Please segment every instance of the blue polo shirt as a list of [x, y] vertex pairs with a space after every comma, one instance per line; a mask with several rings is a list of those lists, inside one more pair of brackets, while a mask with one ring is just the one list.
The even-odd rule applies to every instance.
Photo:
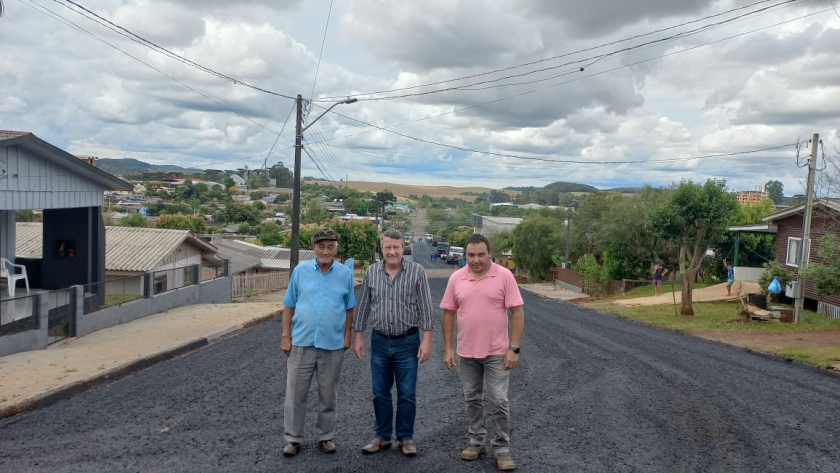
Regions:
[[313, 259], [297, 266], [292, 273], [283, 301], [284, 305], [295, 310], [292, 320], [291, 336], [294, 346], [313, 347], [328, 350], [344, 349], [344, 326], [346, 318], [346, 311], [355, 307], [354, 285], [352, 269], [335, 260], [327, 273], [322, 273], [317, 264], [317, 260]]

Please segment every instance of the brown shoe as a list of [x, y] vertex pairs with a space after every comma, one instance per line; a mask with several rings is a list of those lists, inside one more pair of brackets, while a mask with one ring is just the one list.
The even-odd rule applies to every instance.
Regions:
[[477, 446], [473, 445], [469, 445], [466, 449], [462, 450], [460, 456], [462, 460], [471, 461], [476, 460], [479, 456], [479, 455], [485, 451], [485, 447], [482, 445]]
[[378, 438], [374, 438], [372, 441], [360, 449], [365, 453], [375, 453], [381, 450], [389, 448], [391, 444], [391, 440], [385, 440]]
[[510, 453], [497, 453], [496, 455], [497, 465], [499, 470], [506, 471], [514, 470], [516, 466], [514, 462]]
[[403, 454], [407, 456], [414, 456], [417, 454], [417, 450], [416, 445], [413, 440], [404, 440], [400, 442], [400, 444]]

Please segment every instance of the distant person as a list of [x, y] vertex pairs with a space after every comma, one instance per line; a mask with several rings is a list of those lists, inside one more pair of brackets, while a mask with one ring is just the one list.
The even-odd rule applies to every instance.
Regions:
[[653, 278], [653, 283], [655, 292], [655, 296], [661, 295], [661, 286], [663, 277], [669, 273], [669, 270], [663, 266], [661, 262], [656, 262], [655, 264]]
[[[424, 363], [431, 355], [433, 316], [432, 300], [426, 272], [420, 264], [403, 259], [402, 235], [396, 230], [387, 230], [382, 237], [383, 261], [370, 266], [365, 272], [354, 327], [355, 334], [354, 351], [357, 358], [363, 359], [365, 352], [363, 333], [369, 321], [373, 327], [370, 346], [375, 438], [360, 449], [365, 453], [375, 453], [390, 447], [394, 432], [403, 454], [413, 456], [418, 453], [414, 438], [418, 365]], [[396, 413], [395, 417], [391, 391], [395, 382], [397, 394]]]
[[486, 237], [475, 234], [468, 239], [465, 248], [466, 266], [457, 270], [450, 276], [440, 307], [444, 309], [442, 326], [444, 342], [444, 364], [451, 372], [456, 367], [456, 359], [452, 344], [455, 325], [457, 320], [457, 353], [460, 359], [460, 377], [465, 398], [469, 443], [459, 456], [466, 461], [476, 460], [485, 450], [487, 431], [485, 424], [485, 395], [489, 405], [486, 410], [493, 428], [492, 444], [498, 468], [502, 470], [514, 470], [515, 466], [510, 450], [510, 436], [509, 384], [510, 370], [517, 367], [524, 324], [523, 300], [513, 274], [505, 268], [490, 261], [490, 244]]
[[282, 452], [287, 457], [298, 453], [303, 438], [308, 394], [313, 374], [317, 382], [317, 415], [315, 431], [319, 446], [325, 453], [335, 453], [337, 390], [345, 350], [350, 347], [355, 303], [353, 273], [351, 268], [335, 261], [340, 236], [330, 228], [326, 227], [316, 231], [311, 240], [316, 259], [299, 264], [292, 273], [283, 303], [281, 350], [287, 355], [287, 375], [284, 414], [285, 445]]
[[733, 266], [724, 258], [723, 263], [727, 272], [727, 278], [726, 287], [728, 296], [731, 295], [731, 288], [735, 281], [734, 270]]

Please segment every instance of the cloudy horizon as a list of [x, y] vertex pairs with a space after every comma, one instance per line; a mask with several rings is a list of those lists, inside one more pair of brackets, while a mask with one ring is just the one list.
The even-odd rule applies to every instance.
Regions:
[[[782, 181], [787, 195], [801, 194], [806, 171], [798, 167], [795, 143], [819, 133], [828, 154], [837, 157], [840, 144], [840, 17], [827, 2], [812, 0], [683, 0], [604, 0], [580, 4], [571, 0], [432, 0], [424, 2], [398, 2], [391, 0], [249, 0], [232, 3], [218, 0], [4, 0], [5, 14], [0, 20], [0, 129], [29, 131], [71, 153], [213, 169], [257, 168], [280, 161], [291, 168], [294, 150], [294, 99], [299, 94], [315, 101], [307, 109], [307, 125], [333, 103], [352, 96], [360, 101], [335, 107], [304, 133], [303, 175], [339, 180], [504, 188], [570, 181], [606, 188], [644, 185], [665, 186], [683, 179], [725, 178], [731, 190], [747, 190], [771, 180]], [[126, 30], [201, 66], [203, 71], [130, 38]]]

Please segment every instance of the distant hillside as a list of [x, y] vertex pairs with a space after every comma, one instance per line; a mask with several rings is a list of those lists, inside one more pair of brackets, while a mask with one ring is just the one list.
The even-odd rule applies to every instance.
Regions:
[[183, 167], [172, 165], [156, 165], [130, 158], [121, 159], [101, 158], [96, 161], [96, 167], [112, 174], [133, 174], [153, 172], [182, 171], [191, 171]]
[[531, 186], [525, 187], [515, 187], [513, 186], [504, 188], [507, 190], [514, 190], [521, 191], [541, 189], [551, 190], [560, 193], [571, 193], [576, 192], [593, 193], [598, 192], [598, 189], [590, 185], [566, 182], [555, 182], [540, 188]]
[[625, 194], [639, 194], [642, 192], [642, 188], [638, 187], [619, 187], [615, 188], [609, 189], [607, 191]]

